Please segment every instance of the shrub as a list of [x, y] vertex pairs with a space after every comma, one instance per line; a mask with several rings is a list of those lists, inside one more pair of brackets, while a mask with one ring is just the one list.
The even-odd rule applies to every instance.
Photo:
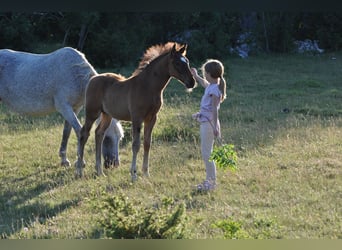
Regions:
[[113, 238], [136, 239], [136, 238], [149, 239], [176, 239], [185, 238], [188, 232], [186, 228], [187, 224], [187, 217], [185, 214], [185, 205], [181, 204], [175, 205], [173, 199], [169, 198], [164, 198], [160, 205], [145, 208], [140, 204], [135, 204], [121, 194], [113, 197], [108, 195], [95, 207], [104, 215], [99, 220], [100, 225], [104, 229], [106, 237]]
[[214, 228], [218, 228], [222, 230], [224, 234], [224, 238], [227, 239], [245, 239], [250, 238], [250, 237], [247, 232], [243, 230], [241, 224], [238, 222], [234, 221], [230, 219], [225, 219], [227, 220], [222, 220], [218, 221], [211, 226]]

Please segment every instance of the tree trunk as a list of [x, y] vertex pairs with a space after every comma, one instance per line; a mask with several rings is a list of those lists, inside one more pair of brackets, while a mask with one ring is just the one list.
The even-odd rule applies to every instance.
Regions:
[[267, 31], [266, 26], [265, 14], [263, 11], [262, 13], [263, 26], [264, 30], [265, 44], [266, 53], [267, 52], [269, 52], [269, 44]]
[[88, 32], [88, 28], [86, 24], [83, 24], [80, 31], [79, 35], [79, 39], [77, 49], [81, 51], [83, 50], [84, 45]]
[[64, 37], [62, 47], [65, 47], [66, 45], [70, 30], [70, 26], [66, 31]]

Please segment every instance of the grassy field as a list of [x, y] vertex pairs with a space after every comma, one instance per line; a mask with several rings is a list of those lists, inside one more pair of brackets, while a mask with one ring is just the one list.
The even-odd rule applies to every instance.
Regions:
[[[221, 105], [220, 116], [224, 142], [234, 144], [238, 155], [238, 170], [234, 172], [218, 170], [218, 189], [211, 193], [201, 194], [194, 192], [194, 187], [206, 176], [200, 153], [198, 124], [191, 119], [191, 114], [198, 110], [203, 89], [199, 87], [190, 94], [186, 93], [183, 86], [176, 81], [171, 81], [164, 94], [164, 104], [154, 131], [150, 163], [151, 178], [141, 178], [142, 147], [138, 157], [140, 179], [135, 183], [131, 183], [129, 173], [131, 157], [130, 123], [124, 123], [125, 137], [120, 148], [121, 166], [117, 169], [106, 170], [107, 177], [98, 178], [94, 177], [94, 137], [93, 132], [85, 148], [86, 167], [84, 179], [74, 179], [74, 168], [64, 168], [59, 165], [58, 151], [62, 132], [62, 118], [57, 114], [41, 118], [24, 117], [9, 111], [4, 106], [0, 107], [0, 238], [101, 238], [110, 237], [105, 222], [120, 217], [127, 226], [135, 223], [145, 211], [161, 211], [162, 204], [167, 203], [164, 214], [170, 214], [182, 205], [184, 209], [177, 228], [182, 237], [194, 239], [215, 238], [296, 239], [342, 239], [342, 52], [317, 56], [303, 55], [282, 55], [260, 56], [247, 59], [231, 58], [225, 62], [228, 73], [228, 99]], [[121, 215], [112, 213], [105, 206], [111, 200], [119, 197], [124, 207]], [[76, 160], [76, 138], [74, 132], [70, 139], [68, 154], [71, 161]], [[126, 75], [130, 73], [117, 72]]]

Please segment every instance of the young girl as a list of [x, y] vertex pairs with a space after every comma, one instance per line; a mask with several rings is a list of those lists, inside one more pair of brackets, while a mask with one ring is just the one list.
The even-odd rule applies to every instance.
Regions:
[[219, 117], [218, 112], [220, 105], [226, 98], [226, 83], [223, 77], [224, 71], [224, 66], [220, 61], [213, 59], [208, 59], [202, 67], [203, 78], [199, 76], [196, 69], [192, 68], [191, 70], [195, 80], [205, 88], [204, 94], [201, 100], [200, 108], [200, 112], [192, 115], [194, 119], [197, 119], [200, 123], [200, 128], [201, 148], [202, 158], [205, 164], [206, 170], [206, 177], [205, 181], [197, 186], [198, 191], [208, 191], [216, 188], [216, 167], [214, 161], [208, 161], [213, 149], [214, 141], [216, 137], [220, 138], [221, 136]]

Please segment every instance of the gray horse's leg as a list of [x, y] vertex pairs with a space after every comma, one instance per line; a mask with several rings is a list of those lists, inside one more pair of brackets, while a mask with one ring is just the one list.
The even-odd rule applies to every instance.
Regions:
[[64, 165], [70, 164], [66, 156], [67, 143], [70, 135], [71, 130], [71, 126], [73, 128], [76, 134], [77, 138], [79, 138], [80, 131], [81, 129], [81, 125], [77, 117], [76, 113], [78, 113], [80, 109], [80, 108], [77, 109], [75, 113], [73, 108], [68, 104], [67, 103], [62, 101], [57, 98], [55, 98], [55, 106], [57, 111], [64, 117], [65, 121], [64, 125], [63, 134], [60, 150], [61, 164]]
[[101, 163], [101, 158], [102, 144], [105, 132], [111, 123], [112, 118], [107, 114], [103, 113], [102, 114], [101, 121], [96, 129], [95, 134], [95, 139], [96, 159], [96, 167], [97, 175], [100, 176], [105, 176], [103, 172], [102, 166]]
[[140, 147], [140, 135], [142, 122], [133, 122], [132, 131], [133, 136], [132, 151], [133, 153], [131, 167], [130, 172], [132, 179], [133, 182], [137, 180], [137, 166], [136, 168], [137, 155], [139, 151]]
[[61, 157], [61, 165], [66, 167], [70, 167], [70, 162], [67, 158], [66, 154], [67, 150], [67, 146], [68, 140], [70, 136], [71, 130], [72, 128], [68, 121], [65, 120], [64, 124], [62, 140], [59, 152], [59, 156]]

